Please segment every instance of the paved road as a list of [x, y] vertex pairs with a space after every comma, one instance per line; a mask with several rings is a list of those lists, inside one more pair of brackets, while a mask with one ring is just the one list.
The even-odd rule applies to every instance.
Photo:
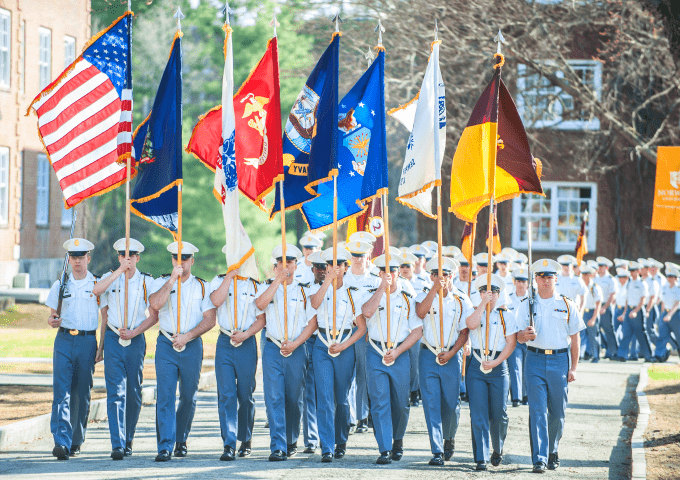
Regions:
[[[348, 454], [345, 459], [328, 464], [321, 464], [319, 455], [301, 454], [285, 462], [269, 463], [269, 432], [264, 427], [265, 417], [260, 378], [258, 382], [256, 417], [252, 456], [229, 463], [218, 461], [222, 449], [216, 405], [216, 392], [214, 388], [200, 393], [197, 412], [189, 442], [189, 456], [163, 464], [153, 462], [156, 453], [154, 408], [143, 407], [132, 456], [116, 463], [109, 458], [110, 446], [107, 422], [90, 425], [81, 457], [60, 463], [51, 456], [52, 438], [45, 438], [0, 454], [0, 476], [17, 480], [44, 479], [47, 474], [50, 479], [177, 478], [278, 478], [299, 480], [325, 478], [405, 478], [409, 479], [476, 478], [494, 475], [498, 478], [532, 479], [528, 438], [528, 407], [509, 408], [510, 423], [503, 464], [487, 473], [475, 473], [471, 450], [469, 409], [465, 403], [461, 415], [461, 424], [456, 439], [456, 450], [453, 460], [443, 467], [431, 467], [426, 464], [430, 458], [429, 444], [422, 407], [412, 408], [407, 434], [404, 441], [406, 451], [403, 460], [387, 466], [379, 466], [374, 463], [379, 453], [372, 433], [352, 435], [348, 443]], [[640, 363], [617, 364], [604, 361], [598, 364], [580, 364], [577, 382], [570, 387], [570, 401], [565, 432], [560, 449], [562, 466], [558, 472], [549, 472], [545, 475], [582, 479], [629, 479], [629, 446], [626, 442], [631, 432], [628, 416], [636, 410], [635, 402], [630, 395], [636, 384]]]

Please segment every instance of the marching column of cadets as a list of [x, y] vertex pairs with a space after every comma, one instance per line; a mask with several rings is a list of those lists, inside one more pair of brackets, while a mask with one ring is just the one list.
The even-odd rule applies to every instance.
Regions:
[[[649, 361], [665, 361], [680, 338], [680, 266], [666, 262], [666, 278], [658, 272], [661, 263], [653, 259], [624, 260], [599, 257], [578, 267], [574, 256], [538, 260], [529, 268], [526, 256], [508, 247], [495, 257], [475, 254], [472, 267], [457, 247], [445, 247], [441, 273], [434, 242], [398, 249], [391, 247], [389, 266], [384, 255], [368, 261], [376, 238], [368, 232], [356, 232], [337, 251], [337, 267], [333, 268], [333, 249], [321, 251], [322, 239], [308, 233], [301, 241], [302, 251], [288, 243], [284, 259], [280, 244], [272, 251], [274, 277], [265, 283], [239, 276], [235, 269], [208, 282], [190, 274], [198, 249], [189, 242], [168, 245], [173, 272], [156, 279], [136, 269], [145, 246], [131, 238], [128, 258], [125, 254], [125, 238], [113, 243], [121, 267], [99, 278], [87, 271], [93, 244], [78, 237], [65, 242], [71, 268], [58, 317], [59, 281], [53, 285], [46, 304], [52, 309], [48, 323], [58, 330], [54, 344], [54, 394], [51, 425], [55, 446], [52, 454], [62, 461], [78, 455], [85, 438], [94, 363], [104, 360], [112, 459], [119, 460], [132, 455], [135, 430], [139, 418], [146, 329], [160, 323], [155, 358], [158, 394], [156, 406], [157, 462], [187, 455], [203, 357], [202, 335], [217, 324], [220, 331], [215, 354], [219, 421], [224, 450], [219, 460], [230, 461], [251, 455], [255, 408], [253, 397], [258, 358], [256, 335], [262, 331], [263, 386], [270, 437], [270, 461], [280, 461], [296, 455], [301, 422], [306, 454], [320, 449], [325, 464], [346, 456], [348, 435], [373, 429], [379, 451], [378, 465], [402, 460], [410, 408], [422, 400], [432, 454], [430, 465], [442, 465], [453, 457], [462, 399], [470, 398], [473, 457], [479, 471], [501, 464], [508, 423], [507, 400], [514, 406], [530, 405], [530, 446], [534, 473], [559, 467], [558, 447], [564, 426], [568, 382], [573, 381], [579, 358], [624, 361], [642, 356]], [[529, 273], [536, 275], [533, 320], [529, 322]], [[487, 291], [487, 270], [495, 263], [498, 268]], [[127, 326], [123, 314], [126, 277], [128, 297]], [[181, 309], [177, 323], [178, 280], [181, 284]], [[337, 286], [335, 316], [333, 323], [333, 279]], [[99, 347], [96, 340], [99, 310], [102, 316]], [[464, 378], [462, 372], [465, 355], [469, 355]], [[390, 320], [385, 307], [390, 294]], [[441, 287], [443, 311], [438, 312]], [[608, 271], [616, 265], [616, 280]], [[288, 304], [283, 309], [284, 287]]]

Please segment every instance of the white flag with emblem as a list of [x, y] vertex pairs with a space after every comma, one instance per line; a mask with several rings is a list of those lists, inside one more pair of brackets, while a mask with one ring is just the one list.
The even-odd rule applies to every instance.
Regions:
[[[397, 201], [432, 218], [432, 197], [431, 192], [434, 187], [441, 184], [441, 169], [446, 139], [446, 116], [445, 89], [439, 66], [439, 40], [432, 43], [432, 51], [419, 94], [406, 105], [393, 109], [388, 112], [411, 132], [408, 140], [401, 177], [399, 184]], [[437, 159], [435, 158], [435, 127], [438, 131], [439, 146]]]
[[240, 275], [258, 279], [258, 273], [254, 255], [254, 248], [240, 220], [239, 207], [238, 179], [236, 165], [235, 140], [235, 117], [233, 103], [234, 88], [233, 79], [232, 28], [226, 24], [225, 51], [226, 49], [222, 94], [222, 145], [215, 172], [214, 193], [222, 205], [223, 216], [226, 232], [226, 259], [229, 271], [240, 267]]

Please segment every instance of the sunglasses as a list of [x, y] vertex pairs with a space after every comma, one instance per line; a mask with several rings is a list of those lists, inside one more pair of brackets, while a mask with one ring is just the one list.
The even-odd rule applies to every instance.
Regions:
[[[183, 254], [182, 253], [181, 258], [183, 261], [192, 258], [193, 255], [191, 254]], [[178, 255], [176, 254], [172, 254], [172, 258], [175, 260], [179, 259], [178, 258]]]
[[[500, 288], [493, 286], [491, 288], [491, 292], [494, 293], [500, 293]], [[486, 292], [487, 290], [486, 286], [482, 286], [478, 289], [480, 293]]]

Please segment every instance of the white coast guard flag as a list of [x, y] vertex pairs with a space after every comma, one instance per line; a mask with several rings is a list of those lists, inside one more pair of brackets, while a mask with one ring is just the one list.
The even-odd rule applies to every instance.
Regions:
[[[432, 43], [432, 51], [418, 96], [404, 106], [392, 110], [388, 112], [411, 132], [407, 145], [405, 159], [399, 184], [397, 201], [419, 211], [429, 217], [433, 218], [432, 209], [431, 190], [437, 185], [441, 185], [441, 166], [443, 158], [446, 138], [446, 116], [445, 89], [439, 66], [439, 40]], [[437, 158], [435, 158], [435, 127], [438, 131], [439, 145]]]
[[221, 156], [218, 160], [215, 175], [214, 187], [216, 195], [222, 204], [223, 216], [226, 232], [226, 259], [229, 271], [240, 267], [240, 275], [258, 279], [258, 273], [255, 261], [253, 246], [240, 221], [238, 183], [235, 149], [235, 117], [233, 105], [233, 97], [234, 93], [233, 76], [232, 30], [227, 24], [226, 29], [226, 52], [223, 76], [222, 101], [222, 139]]

